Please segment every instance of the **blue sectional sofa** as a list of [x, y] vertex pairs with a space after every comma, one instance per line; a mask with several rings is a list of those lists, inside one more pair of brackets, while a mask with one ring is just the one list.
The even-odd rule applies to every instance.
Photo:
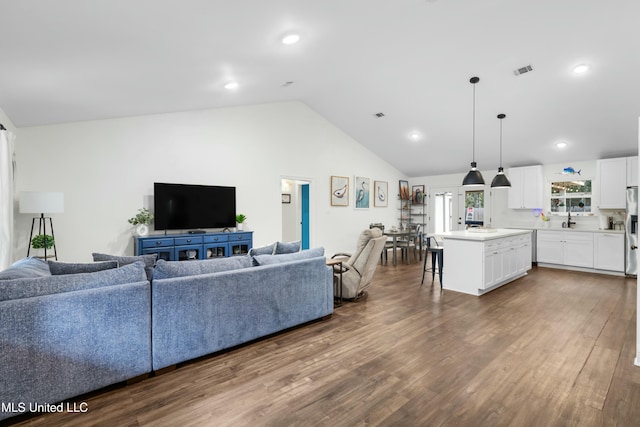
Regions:
[[0, 376], [2, 383], [0, 389], [1, 419], [28, 412], [37, 404], [54, 403], [150, 372], [151, 368], [151, 348], [150, 287], [142, 263], [138, 262], [121, 268], [89, 273], [9, 279], [0, 281]]
[[[52, 404], [172, 365], [253, 340], [291, 327], [327, 316], [333, 312], [333, 281], [331, 269], [325, 265], [324, 251], [320, 248], [290, 254], [245, 256], [216, 260], [181, 262], [158, 261], [151, 285], [141, 261], [113, 269], [88, 273], [53, 275], [48, 271], [24, 277], [0, 276], [0, 376], [3, 385], [0, 389], [0, 420], [29, 411], [31, 403]], [[25, 261], [38, 266], [37, 261]]]

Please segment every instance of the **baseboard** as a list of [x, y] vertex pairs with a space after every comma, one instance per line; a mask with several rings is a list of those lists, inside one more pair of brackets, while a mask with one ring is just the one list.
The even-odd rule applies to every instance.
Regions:
[[538, 267], [559, 269], [573, 271], [586, 272], [590, 273], [610, 275], [619, 276], [625, 276], [625, 272], [619, 272], [607, 270], [603, 270], [591, 268], [571, 266], [562, 265], [546, 263], [538, 262], [537, 265]]

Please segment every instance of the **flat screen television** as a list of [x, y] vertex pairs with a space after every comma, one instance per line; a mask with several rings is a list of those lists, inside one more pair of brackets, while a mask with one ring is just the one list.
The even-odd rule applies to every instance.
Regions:
[[218, 228], [235, 227], [236, 207], [235, 187], [162, 183], [154, 183], [154, 225], [156, 230], [188, 230], [210, 228]]

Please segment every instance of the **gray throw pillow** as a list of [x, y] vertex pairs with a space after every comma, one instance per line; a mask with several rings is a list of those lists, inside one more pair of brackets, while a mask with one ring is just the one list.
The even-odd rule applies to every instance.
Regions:
[[157, 254], [151, 254], [136, 256], [120, 256], [98, 253], [92, 253], [93, 261], [117, 261], [119, 267], [126, 265], [139, 261], [143, 262], [145, 266], [145, 271], [147, 275], [148, 280], [151, 281], [153, 274], [153, 268], [156, 262], [157, 258]]
[[293, 242], [277, 242], [274, 254], [285, 254], [299, 252], [301, 249], [301, 241], [295, 241]]
[[5, 270], [0, 273], [0, 280], [7, 280], [29, 278], [46, 277], [51, 275], [49, 265], [44, 260], [34, 257], [29, 257], [17, 261]]
[[219, 258], [207, 260], [185, 261], [166, 261], [162, 259], [158, 260], [153, 273], [153, 279], [160, 279], [181, 277], [206, 274], [252, 267], [252, 258], [248, 256], [236, 256], [227, 258]]
[[320, 257], [324, 257], [324, 248], [320, 247], [293, 253], [273, 255], [259, 255], [254, 257], [254, 264], [259, 266], [263, 265], [267, 265], [276, 264], [293, 261], [313, 258]]
[[249, 254], [250, 256], [259, 255], [271, 255], [275, 253], [276, 243], [272, 243], [272, 244], [266, 246], [254, 248], [249, 249]]
[[112, 260], [114, 261], [108, 261], [89, 263], [68, 263], [53, 261], [48, 261], [49, 267], [52, 275], [60, 275], [84, 273], [88, 273], [106, 270], [116, 268], [118, 267], [118, 261]]

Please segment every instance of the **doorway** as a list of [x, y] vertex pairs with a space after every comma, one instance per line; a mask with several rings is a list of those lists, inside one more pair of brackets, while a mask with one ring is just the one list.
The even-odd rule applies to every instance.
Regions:
[[444, 232], [448, 232], [452, 230], [453, 217], [452, 214], [452, 205], [453, 201], [451, 192], [439, 192], [434, 194], [434, 218], [433, 222], [434, 226], [434, 231], [436, 234], [440, 234]]
[[464, 229], [463, 221], [462, 217], [458, 218], [459, 192], [459, 187], [443, 187], [439, 188], [430, 188], [430, 205], [429, 210], [430, 214], [428, 232], [431, 233], [439, 233]]
[[298, 178], [281, 178], [282, 206], [282, 236], [281, 241], [286, 242], [297, 241], [301, 241], [301, 249], [309, 249], [311, 244], [311, 223], [312, 219], [311, 210], [311, 192], [312, 188], [310, 180]]

